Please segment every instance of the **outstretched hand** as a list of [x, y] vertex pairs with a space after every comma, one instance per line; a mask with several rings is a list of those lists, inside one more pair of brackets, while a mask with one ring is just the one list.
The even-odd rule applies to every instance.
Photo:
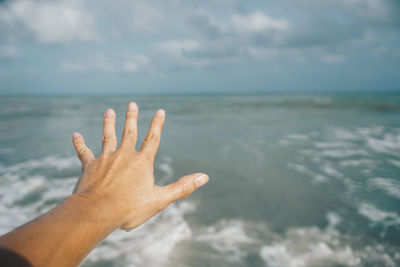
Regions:
[[102, 142], [103, 146], [101, 155], [96, 159], [91, 150], [87, 147], [81, 134], [73, 133], [73, 143], [78, 156], [82, 164], [82, 174], [74, 189], [74, 195], [90, 203], [91, 212], [104, 215], [115, 228], [130, 230], [138, 226], [166, 207], [171, 203], [190, 194], [209, 180], [207, 175], [200, 173], [192, 174], [182, 177], [176, 182], [166, 186], [157, 186], [154, 182], [154, 162], [160, 141], [162, 128], [165, 120], [165, 110], [158, 110], [154, 116], [147, 134], [139, 151], [136, 151], [138, 110], [137, 104], [130, 102], [127, 109], [125, 125], [120, 146], [117, 148], [117, 139], [115, 131], [116, 114], [111, 108], [104, 113], [104, 126]]
[[[73, 133], [73, 142], [75, 149], [82, 164], [82, 174], [75, 187], [73, 194], [65, 199], [62, 203], [46, 213], [8, 233], [0, 238], [0, 248], [8, 252], [7, 256], [0, 256], [0, 263], [11, 254], [19, 260], [26, 260], [34, 266], [55, 266], [64, 267], [77, 266], [95, 246], [109, 234], [118, 228], [126, 230], [130, 230], [140, 225], [173, 202], [190, 194], [209, 180], [207, 175], [200, 173], [188, 175], [181, 178], [176, 182], [166, 186], [158, 186], [154, 184], [154, 162], [160, 141], [161, 131], [165, 118], [165, 110], [158, 110], [152, 120], [150, 128], [140, 150], [136, 152], [138, 109], [136, 103], [130, 103], [126, 113], [126, 120], [121, 143], [118, 149], [115, 128], [116, 113], [111, 109], [107, 110], [104, 115], [103, 148], [101, 154], [97, 159], [86, 145], [81, 134]], [[3, 266], [16, 266], [11, 263]]]

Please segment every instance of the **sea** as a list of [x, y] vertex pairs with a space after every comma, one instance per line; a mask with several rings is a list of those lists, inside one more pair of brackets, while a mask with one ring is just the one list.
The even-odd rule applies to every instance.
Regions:
[[276, 93], [241, 95], [161, 95], [67, 96], [42, 95], [34, 96], [0, 96], [0, 235], [5, 233], [47, 211], [70, 195], [82, 169], [72, 147], [71, 136], [74, 131], [82, 133], [89, 147], [98, 155], [101, 148], [103, 112], [110, 107], [117, 111], [117, 132], [120, 137], [124, 121], [124, 112], [129, 101], [135, 101], [139, 107], [139, 145], [147, 131], [151, 118], [158, 108], [166, 109], [166, 122], [155, 166], [156, 183], [160, 185], [168, 184], [189, 173], [204, 172], [210, 176], [210, 182], [188, 197], [173, 204], [141, 226], [129, 232], [116, 230], [92, 251], [81, 265], [85, 267], [160, 266], [204, 267], [247, 266], [296, 267], [311, 266], [400, 266], [400, 93]]

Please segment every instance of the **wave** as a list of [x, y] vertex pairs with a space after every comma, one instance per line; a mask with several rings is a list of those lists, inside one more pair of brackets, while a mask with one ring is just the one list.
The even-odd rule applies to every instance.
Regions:
[[358, 266], [362, 265], [396, 266], [399, 262], [399, 257], [396, 253], [396, 248], [375, 243], [368, 243], [360, 237], [348, 235], [339, 232], [336, 227], [343, 219], [335, 212], [328, 212], [326, 216], [328, 223], [327, 227], [323, 229], [316, 227], [296, 227], [288, 229], [284, 234], [276, 234], [265, 224], [234, 219], [230, 220], [221, 220], [213, 225], [197, 231], [194, 235], [194, 240], [210, 247], [218, 253], [212, 253], [213, 257], [205, 265], [216, 262], [221, 266], [248, 266], [248, 260], [251, 255], [256, 255], [268, 266], [304, 267], [309, 266]]
[[387, 178], [383, 178], [377, 177], [378, 178], [369, 179], [368, 183], [369, 183], [370, 186], [383, 190], [389, 195], [395, 198], [400, 199], [400, 183], [399, 181]]
[[[1, 166], [0, 171], [0, 234], [3, 234], [47, 211], [59, 203], [66, 197], [71, 194], [78, 177], [53, 178], [34, 173], [48, 173], [48, 170], [55, 169], [60, 171], [71, 168], [80, 169], [79, 161], [74, 157], [50, 156], [40, 159], [36, 159], [18, 163], [10, 166]], [[109, 260], [116, 262], [123, 263], [122, 266], [158, 266], [166, 264], [171, 259], [171, 252], [178, 243], [191, 237], [192, 231], [188, 223], [184, 218], [184, 214], [195, 211], [195, 206], [187, 201], [183, 201], [178, 204], [172, 204], [163, 212], [150, 219], [147, 223], [129, 233], [121, 231], [115, 231], [90, 254], [83, 265], [88, 266]], [[173, 174], [172, 159], [164, 156], [155, 167], [162, 180], [170, 179]]]
[[94, 263], [100, 263], [106, 261], [118, 262], [123, 266], [164, 266], [170, 262], [172, 252], [177, 244], [192, 237], [192, 230], [188, 223], [184, 218], [184, 214], [194, 211], [195, 206], [188, 202], [182, 202], [178, 204], [173, 204], [138, 228], [128, 233], [120, 230], [116, 231], [109, 236], [94, 250], [90, 254], [84, 262], [83, 266], [89, 266]]
[[362, 215], [366, 217], [372, 222], [376, 224], [377, 223], [381, 223], [386, 226], [395, 225], [396, 225], [400, 224], [400, 216], [395, 212], [384, 211], [379, 209], [375, 206], [373, 204], [367, 203], [361, 203], [358, 208], [358, 212]]
[[386, 134], [382, 139], [372, 138], [374, 137], [370, 137], [366, 140], [370, 148], [374, 151], [379, 153], [383, 153], [396, 155], [400, 155], [399, 151], [400, 149], [400, 135], [388, 134]]

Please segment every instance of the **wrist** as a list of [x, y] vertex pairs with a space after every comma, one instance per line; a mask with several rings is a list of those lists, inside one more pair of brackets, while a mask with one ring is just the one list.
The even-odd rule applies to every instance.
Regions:
[[101, 230], [107, 235], [119, 228], [121, 223], [115, 211], [109, 204], [104, 197], [79, 193], [76, 193], [69, 196], [64, 202], [79, 218], [84, 220]]

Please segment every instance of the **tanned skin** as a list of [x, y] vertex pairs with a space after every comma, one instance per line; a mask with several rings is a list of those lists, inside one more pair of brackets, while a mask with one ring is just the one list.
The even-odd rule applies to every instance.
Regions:
[[82, 174], [75, 187], [73, 194], [66, 198], [62, 203], [43, 215], [5, 235], [0, 238], [0, 247], [13, 251], [25, 258], [34, 266], [53, 266], [66, 267], [79, 265], [92, 249], [101, 241], [116, 229], [130, 230], [137, 227], [178, 199], [185, 197], [209, 181], [209, 177], [205, 174], [201, 173], [190, 174], [181, 178], [176, 182], [163, 187], [154, 184], [154, 161], [160, 142], [161, 132], [165, 119], [165, 111], [161, 109], [157, 111], [153, 118], [146, 137], [143, 142], [140, 150], [136, 151], [137, 133], [138, 106], [132, 101], [127, 108], [125, 125], [120, 146], [118, 148], [115, 130], [116, 113], [110, 108], [104, 114], [104, 124], [101, 155], [97, 159], [86, 145], [81, 134], [74, 132], [73, 137], [73, 144], [82, 165]]

